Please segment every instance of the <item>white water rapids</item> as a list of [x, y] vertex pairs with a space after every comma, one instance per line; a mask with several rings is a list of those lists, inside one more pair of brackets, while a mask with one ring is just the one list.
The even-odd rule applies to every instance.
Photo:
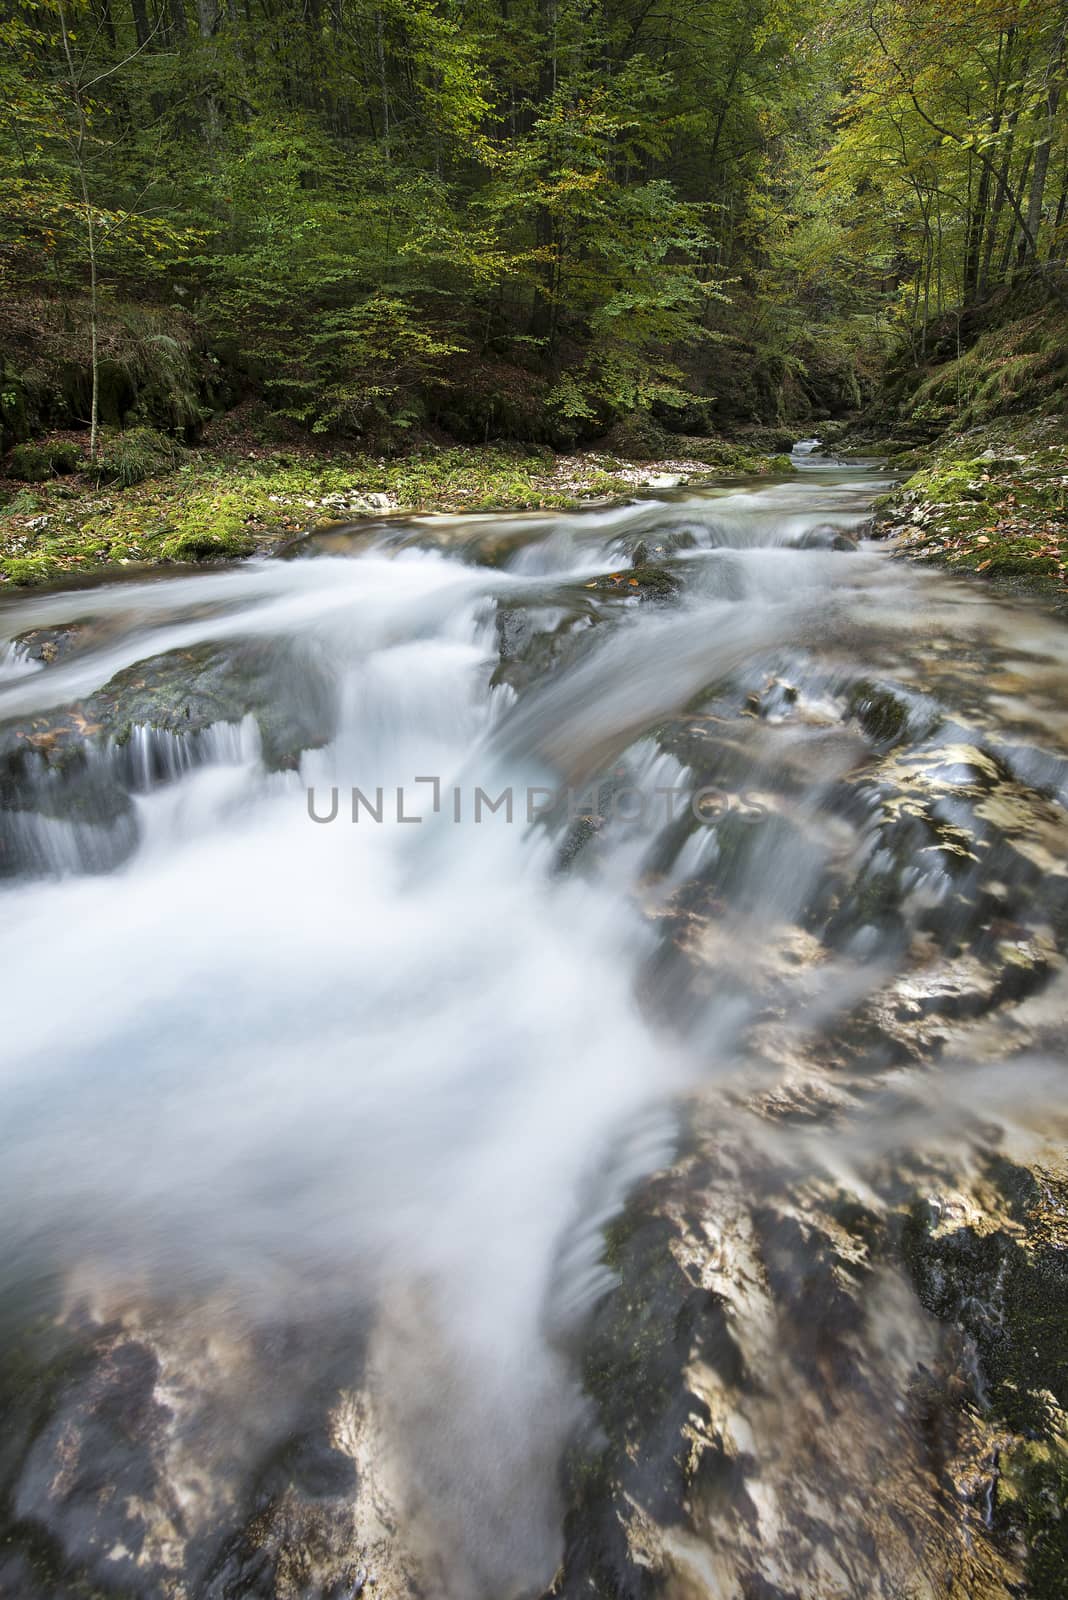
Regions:
[[[796, 743], [798, 842], [761, 851], [732, 890], [737, 945], [803, 913], [829, 863], [867, 849], [864, 819], [826, 821], [820, 801], [858, 758], [822, 728], [819, 710], [859, 674], [893, 672], [921, 711], [928, 691], [918, 657], [931, 639], [1028, 663], [1037, 683], [1054, 682], [1068, 658], [1064, 630], [1034, 613], [1023, 638], [1014, 611], [954, 582], [893, 564], [874, 548], [830, 549], [831, 535], [863, 536], [866, 503], [882, 484], [870, 468], [833, 471], [812, 456], [797, 482], [722, 492], [688, 492], [570, 516], [427, 520], [300, 559], [18, 598], [0, 612], [4, 638], [92, 618], [89, 642], [40, 667], [15, 648], [0, 683], [0, 717], [29, 727], [150, 657], [216, 643], [272, 647], [289, 696], [328, 710], [333, 736], [288, 770], [267, 771], [254, 715], [215, 726], [188, 759], [180, 736], [136, 731], [125, 749], [135, 843], [111, 861], [111, 819], [10, 807], [2, 816], [13, 854], [0, 939], [4, 992], [3, 1281], [13, 1301], [32, 1305], [40, 1283], [76, 1284], [102, 1306], [131, 1297], [219, 1307], [244, 1325], [347, 1324], [372, 1363], [411, 1526], [439, 1555], [455, 1596], [534, 1594], [551, 1579], [562, 1546], [557, 1460], [583, 1404], [572, 1345], [606, 1281], [600, 1229], [635, 1180], [671, 1157], [675, 1097], [729, 1071], [746, 1004], [730, 978], [668, 1017], [641, 997], [660, 934], [649, 913], [717, 848], [699, 829], [660, 876], [649, 865], [670, 831], [659, 790], [687, 782], [687, 763], [655, 741], [662, 720], [751, 676], [790, 680], [813, 713]], [[565, 822], [527, 824], [526, 792], [622, 771], [646, 809], [641, 821], [609, 816], [596, 831], [596, 864], [559, 869]], [[498, 680], [498, 607], [530, 608], [545, 631], [585, 604], [579, 649], [520, 690]], [[683, 586], [673, 604], [623, 599], [587, 586], [628, 568], [629, 548], [687, 534], [663, 555]], [[862, 927], [828, 967], [811, 1005], [821, 1015], [877, 981], [894, 954]], [[1068, 746], [1065, 703], [1029, 709], [1002, 689], [1003, 736]], [[516, 814], [471, 814], [475, 788], [513, 788]], [[385, 793], [384, 819], [351, 821], [351, 788]], [[341, 802], [333, 823], [310, 820], [308, 789], [322, 815], [336, 786]], [[438, 778], [446, 800], [437, 816], [418, 776]], [[476, 559], [489, 531], [504, 548], [488, 566]], [[420, 823], [396, 820], [397, 786]]]

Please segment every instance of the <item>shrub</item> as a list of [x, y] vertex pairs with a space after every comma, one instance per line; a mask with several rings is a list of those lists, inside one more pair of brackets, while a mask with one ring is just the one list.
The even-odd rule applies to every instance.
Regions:
[[95, 469], [99, 481], [114, 482], [125, 488], [175, 469], [180, 457], [180, 448], [173, 439], [149, 427], [136, 427], [115, 435], [107, 436], [98, 452]]

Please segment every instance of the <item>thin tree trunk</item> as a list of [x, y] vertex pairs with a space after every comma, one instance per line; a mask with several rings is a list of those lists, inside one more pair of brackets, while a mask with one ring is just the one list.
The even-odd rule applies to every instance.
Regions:
[[1062, 86], [1059, 76], [1063, 67], [1066, 32], [1066, 26], [1062, 25], [1057, 44], [1056, 55], [1050, 69], [1046, 109], [1045, 127], [1035, 142], [1034, 163], [1028, 209], [1028, 229], [1034, 242], [1034, 252], [1037, 260], [1039, 234], [1041, 229], [1044, 193]]
[[86, 224], [90, 278], [91, 394], [90, 439], [89, 455], [91, 463], [96, 461], [99, 409], [99, 347], [97, 243], [95, 217], [91, 203], [85, 164], [85, 147], [87, 124], [82, 87], [74, 64], [63, 0], [59, 0], [58, 12], [64, 53], [70, 77], [70, 87], [77, 117], [77, 132], [72, 144]]
[[[212, 89], [207, 87], [201, 99], [203, 111], [206, 142], [213, 148], [217, 143], [219, 127], [218, 104]], [[218, 23], [217, 0], [197, 0], [197, 14], [199, 33], [202, 43], [206, 43], [214, 37]]]
[[376, 12], [376, 38], [382, 122], [382, 141], [387, 161], [390, 159], [390, 111], [384, 34], [383, 12], [379, 8]]

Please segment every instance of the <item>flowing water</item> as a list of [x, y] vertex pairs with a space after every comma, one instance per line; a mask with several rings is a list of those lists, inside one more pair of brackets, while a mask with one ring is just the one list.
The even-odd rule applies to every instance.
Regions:
[[[852, 1185], [876, 1211], [873, 1166], [927, 1148], [1034, 1140], [1055, 1132], [1064, 1092], [1050, 1045], [1064, 1017], [1058, 953], [1068, 931], [1064, 805], [1068, 799], [1068, 632], [1042, 607], [897, 562], [864, 538], [878, 467], [840, 467], [802, 449], [791, 482], [679, 490], [568, 515], [388, 520], [305, 541], [279, 558], [191, 576], [156, 575], [8, 601], [0, 612], [4, 1030], [2, 1332], [12, 1371], [51, 1374], [9, 1381], [2, 1512], [13, 1532], [4, 1593], [227, 1596], [361, 1593], [481, 1599], [542, 1594], [560, 1566], [576, 1478], [560, 1464], [613, 1435], [588, 1362], [591, 1334], [621, 1291], [612, 1220], [692, 1150], [694, 1106], [716, 1107], [705, 1145], [750, 1151], [732, 1196], [700, 1200], [712, 1232], [762, 1200], [744, 1189], [784, 1170]], [[807, 1377], [792, 1371], [778, 1411], [765, 1320], [741, 1297], [732, 1332], [757, 1374], [765, 1412], [748, 1416], [751, 1455], [781, 1453]], [[281, 1484], [347, 1521], [348, 1567], [316, 1522], [275, 1538], [267, 1568], [249, 1557], [248, 1520]], [[708, 1520], [690, 1539], [687, 1594], [732, 1594], [742, 1560]], [[896, 1289], [863, 1337], [887, 1348], [871, 1422], [923, 1317]]]

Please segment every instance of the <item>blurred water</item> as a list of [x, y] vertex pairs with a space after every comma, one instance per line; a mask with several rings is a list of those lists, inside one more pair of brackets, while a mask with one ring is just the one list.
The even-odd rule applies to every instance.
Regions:
[[[871, 817], [836, 814], [831, 796], [873, 746], [849, 710], [857, 679], [893, 680], [919, 731], [932, 710], [1059, 759], [1068, 746], [1065, 633], [1053, 620], [851, 545], [882, 482], [872, 469], [834, 469], [808, 456], [802, 479], [730, 492], [685, 492], [570, 516], [431, 519], [309, 545], [303, 559], [18, 599], [0, 613], [4, 638], [90, 619], [82, 641], [52, 664], [33, 666], [12, 646], [0, 694], [0, 717], [28, 729], [147, 658], [215, 643], [271, 649], [279, 693], [313, 701], [326, 681], [333, 736], [289, 770], [268, 770], [255, 716], [218, 724], [193, 740], [140, 728], [124, 743], [87, 740], [87, 765], [130, 793], [129, 814], [64, 816], [52, 772], [25, 763], [8, 783], [2, 820], [13, 861], [0, 937], [4, 982], [3, 1281], [32, 1310], [32, 1282], [75, 1274], [101, 1305], [130, 1293], [217, 1308], [219, 1293], [244, 1322], [313, 1321], [325, 1310], [380, 1326], [378, 1376], [410, 1488], [411, 1518], [447, 1556], [457, 1595], [502, 1596], [547, 1583], [561, 1548], [556, 1459], [582, 1402], [569, 1344], [605, 1281], [599, 1228], [635, 1179], [670, 1157], [673, 1097], [733, 1067], [734, 1043], [752, 1008], [729, 970], [711, 992], [660, 1007], [642, 990], [660, 939], [648, 909], [700, 874], [720, 870], [735, 955], [809, 913], [831, 868], [878, 848]], [[698, 705], [739, 725], [742, 815], [759, 817], [769, 787], [787, 793], [790, 828], [725, 871], [725, 828], [675, 827], [659, 791], [696, 783], [694, 759], [660, 738], [665, 722]], [[526, 822], [526, 789], [622, 778], [644, 806], [641, 820], [605, 810], [592, 851], [561, 872], [578, 821]], [[860, 928], [813, 985], [809, 1020], [880, 980], [895, 957], [881, 927]], [[535, 636], [575, 622], [577, 643], [519, 687], [499, 670], [503, 614]], [[665, 606], [588, 586], [627, 567], [637, 544], [679, 577], [679, 599]], [[473, 790], [511, 786], [517, 814], [473, 816]], [[350, 821], [350, 788], [385, 792], [384, 821]], [[308, 788], [323, 811], [335, 786], [342, 800], [329, 826], [309, 820]], [[790, 691], [755, 715], [746, 698], [771, 682]], [[438, 778], [445, 800], [436, 816], [418, 776]], [[400, 785], [419, 824], [398, 822], [393, 798]]]

